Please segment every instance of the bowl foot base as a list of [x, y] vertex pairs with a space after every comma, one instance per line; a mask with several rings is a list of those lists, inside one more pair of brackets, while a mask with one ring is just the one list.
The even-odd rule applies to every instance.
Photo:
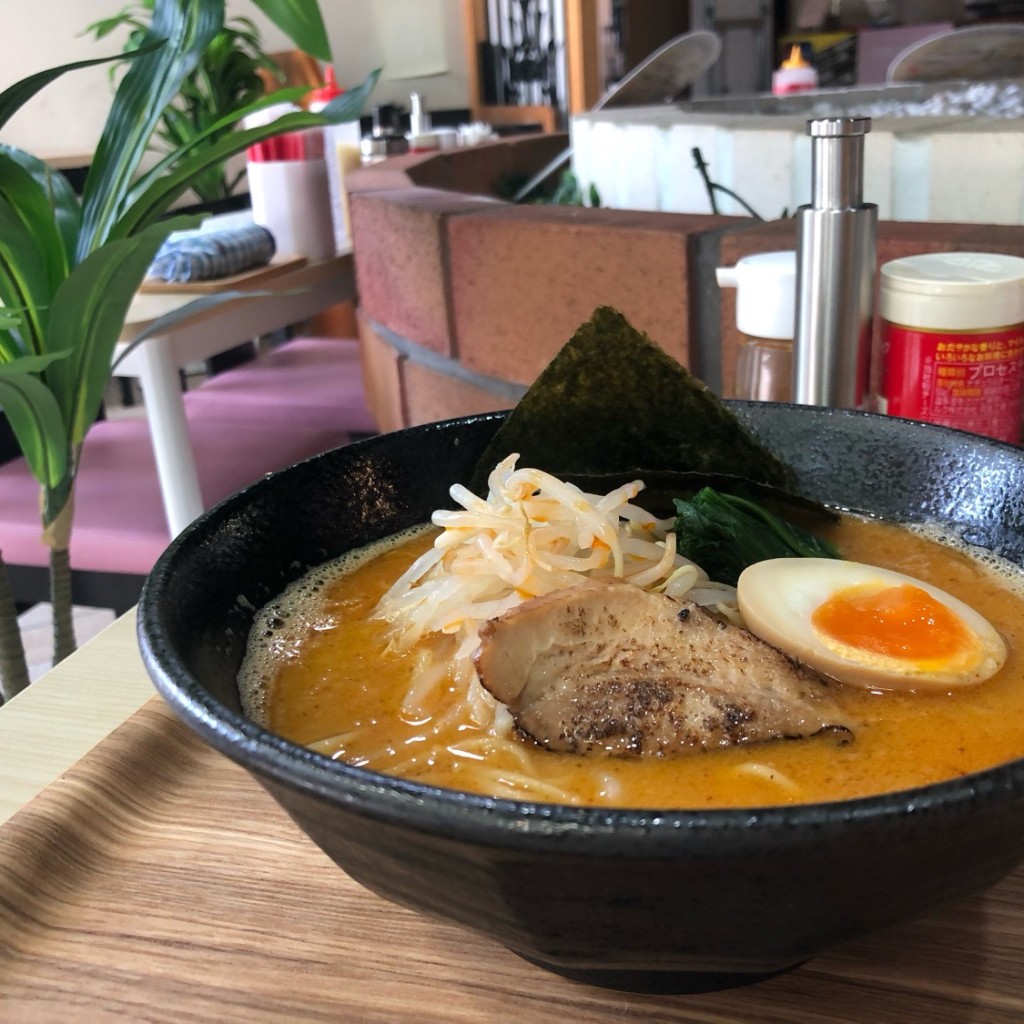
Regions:
[[792, 968], [763, 973], [759, 972], [751, 973], [654, 970], [612, 970], [596, 968], [573, 968], [550, 964], [523, 954], [518, 954], [523, 959], [543, 969], [572, 981], [597, 987], [638, 993], [670, 995], [681, 994], [694, 994], [740, 987], [761, 982], [786, 972]]

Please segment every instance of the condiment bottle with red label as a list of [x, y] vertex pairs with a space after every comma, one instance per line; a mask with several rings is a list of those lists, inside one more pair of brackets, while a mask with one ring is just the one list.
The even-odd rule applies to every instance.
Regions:
[[[359, 166], [361, 161], [361, 134], [359, 120], [324, 126], [324, 157], [328, 171], [328, 184], [331, 200], [331, 210], [336, 252], [346, 252], [351, 245], [347, 192], [344, 185], [344, 177], [347, 172]], [[308, 109], [313, 112], [320, 112], [334, 99], [343, 94], [345, 90], [338, 85], [333, 68], [329, 66], [325, 69], [324, 85], [310, 92], [308, 99]]]
[[816, 69], [805, 60], [799, 45], [793, 45], [789, 57], [783, 60], [778, 70], [773, 73], [772, 82], [772, 93], [777, 96], [781, 96], [818, 89], [819, 79]]
[[1024, 259], [1003, 254], [958, 252], [921, 254], [887, 262], [880, 269], [879, 315], [882, 364], [877, 407], [881, 412], [958, 428], [1014, 443], [1020, 442], [1024, 391]]

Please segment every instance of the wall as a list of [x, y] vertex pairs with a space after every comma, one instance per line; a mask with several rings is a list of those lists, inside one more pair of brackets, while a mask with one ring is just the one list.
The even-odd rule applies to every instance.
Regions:
[[[374, 102], [408, 102], [409, 91], [420, 91], [431, 109], [468, 107], [468, 86], [460, 2], [448, 0], [320, 0], [340, 82], [358, 83], [374, 68], [388, 64], [374, 95]], [[0, 66], [0, 91], [27, 75], [68, 62], [87, 59], [118, 51], [121, 37], [99, 43], [81, 33], [86, 25], [120, 11], [125, 0], [38, 0], [34, 3], [1, 0], [5, 57]], [[110, 104], [111, 87], [105, 66], [74, 71], [46, 87], [3, 128], [3, 141], [44, 157], [92, 153]], [[413, 24], [416, 17], [427, 17], [424, 6], [440, 20], [439, 39], [443, 72], [405, 79], [394, 77], [418, 55], [395, 50], [405, 37], [388, 30], [398, 23]], [[268, 50], [290, 48], [290, 42], [267, 21], [249, 0], [228, 0], [228, 14], [249, 16], [261, 27]], [[421, 53], [417, 62], [422, 69], [429, 55]]]
[[[615, 208], [691, 213], [709, 211], [709, 195], [691, 153], [699, 147], [713, 181], [739, 195], [766, 220], [782, 216], [811, 200], [811, 144], [805, 128], [810, 117], [869, 115], [872, 127], [864, 142], [864, 200], [877, 205], [881, 220], [1024, 225], [1024, 179], [1019, 172], [1024, 160], [1024, 94], [1015, 81], [1002, 80], [984, 83], [911, 83], [879, 87], [824, 90], [785, 97], [755, 96], [595, 111], [572, 117], [573, 167], [581, 182], [597, 187], [603, 204]], [[720, 212], [742, 214], [743, 208], [721, 192], [717, 197]]]

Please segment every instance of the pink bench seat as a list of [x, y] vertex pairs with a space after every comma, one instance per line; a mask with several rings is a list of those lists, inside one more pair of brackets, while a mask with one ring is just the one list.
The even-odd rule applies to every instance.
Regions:
[[[85, 439], [76, 490], [70, 561], [73, 569], [113, 573], [147, 574], [170, 541], [148, 427], [142, 418], [97, 422]], [[207, 508], [266, 474], [349, 441], [333, 417], [308, 410], [294, 410], [289, 418], [268, 418], [251, 409], [194, 401], [191, 394], [185, 396], [190, 435], [195, 454], [202, 497]], [[50, 552], [40, 541], [38, 485], [21, 458], [0, 466], [0, 551], [9, 565], [47, 566]]]
[[358, 342], [352, 339], [306, 337], [292, 340], [252, 360], [213, 376], [189, 393], [189, 399], [197, 404], [242, 410], [247, 409], [269, 419], [290, 421], [297, 409], [328, 418], [345, 433], [372, 433], [379, 429], [365, 402]]

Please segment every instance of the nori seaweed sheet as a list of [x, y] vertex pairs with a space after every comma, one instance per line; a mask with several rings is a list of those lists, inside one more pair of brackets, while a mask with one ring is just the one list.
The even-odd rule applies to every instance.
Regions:
[[477, 494], [486, 491], [486, 477], [500, 460], [514, 452], [520, 453], [519, 466], [541, 469], [559, 476], [661, 470], [730, 475], [792, 491], [793, 472], [743, 427], [713, 392], [611, 307], [599, 307], [544, 369], [501, 426], [478, 463], [470, 486]]

